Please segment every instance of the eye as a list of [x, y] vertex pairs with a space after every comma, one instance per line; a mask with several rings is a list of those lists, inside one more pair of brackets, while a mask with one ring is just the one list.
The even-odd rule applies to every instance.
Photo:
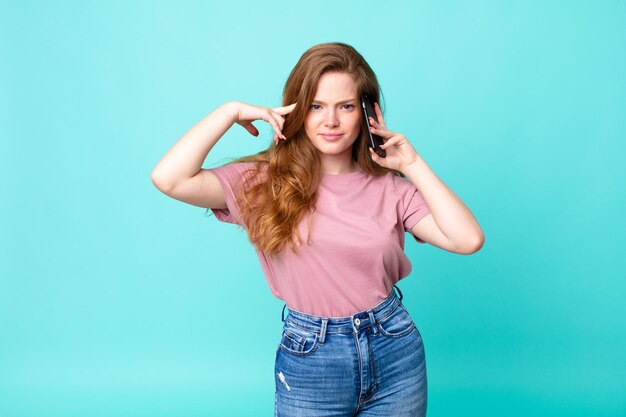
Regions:
[[316, 104], [312, 104], [310, 108], [313, 110], [318, 110], [320, 106], [321, 105]]
[[351, 109], [355, 107], [355, 106], [351, 104], [347, 104], [343, 106], [350, 109]]

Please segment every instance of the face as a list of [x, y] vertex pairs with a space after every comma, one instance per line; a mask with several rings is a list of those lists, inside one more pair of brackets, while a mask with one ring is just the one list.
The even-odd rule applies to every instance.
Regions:
[[352, 145], [358, 137], [361, 127], [361, 115], [356, 85], [351, 75], [347, 73], [327, 72], [320, 77], [313, 100], [304, 121], [305, 131], [315, 147], [324, 155], [330, 155], [345, 156], [347, 160], [351, 160]]

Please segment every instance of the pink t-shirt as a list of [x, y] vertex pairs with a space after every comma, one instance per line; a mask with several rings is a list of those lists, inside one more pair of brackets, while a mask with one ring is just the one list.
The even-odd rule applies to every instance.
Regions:
[[[303, 242], [296, 255], [287, 245], [278, 255], [271, 257], [255, 248], [272, 294], [286, 303], [290, 309], [314, 315], [328, 317], [345, 317], [370, 308], [380, 303], [391, 293], [394, 284], [411, 272], [413, 266], [404, 252], [405, 231], [410, 233], [410, 229], [431, 211], [422, 195], [409, 180], [390, 173], [382, 176], [374, 176], [359, 171], [340, 175], [323, 173], [318, 190], [318, 199], [312, 217], [310, 244], [306, 244], [308, 235], [307, 215], [298, 226]], [[224, 190], [227, 209], [211, 209], [219, 221], [243, 225], [235, 199], [235, 192], [241, 184], [243, 171], [254, 163], [235, 162], [211, 170], [218, 178]], [[424, 243], [416, 237], [411, 233], [417, 242]]]

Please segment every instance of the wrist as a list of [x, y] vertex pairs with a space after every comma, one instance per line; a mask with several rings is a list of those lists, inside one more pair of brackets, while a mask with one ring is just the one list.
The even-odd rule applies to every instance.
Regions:
[[239, 111], [239, 103], [236, 101], [231, 101], [224, 103], [221, 107], [221, 109], [227, 117], [231, 125], [237, 122], [238, 121]]
[[422, 160], [420, 156], [416, 154], [415, 159], [414, 159], [408, 163], [403, 166], [400, 170], [400, 171], [406, 175], [409, 170], [418, 165], [419, 165]]

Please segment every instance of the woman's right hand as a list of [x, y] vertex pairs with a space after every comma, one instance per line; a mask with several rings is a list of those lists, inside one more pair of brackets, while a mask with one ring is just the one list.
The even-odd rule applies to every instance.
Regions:
[[235, 101], [233, 102], [235, 114], [235, 122], [245, 128], [248, 132], [254, 136], [258, 136], [260, 131], [251, 123], [256, 120], [262, 120], [268, 122], [275, 131], [274, 138], [275, 143], [278, 143], [279, 138], [286, 140], [286, 137], [282, 134], [282, 130], [285, 120], [283, 116], [291, 112], [295, 107], [297, 102], [287, 106], [272, 108], [257, 106]]

